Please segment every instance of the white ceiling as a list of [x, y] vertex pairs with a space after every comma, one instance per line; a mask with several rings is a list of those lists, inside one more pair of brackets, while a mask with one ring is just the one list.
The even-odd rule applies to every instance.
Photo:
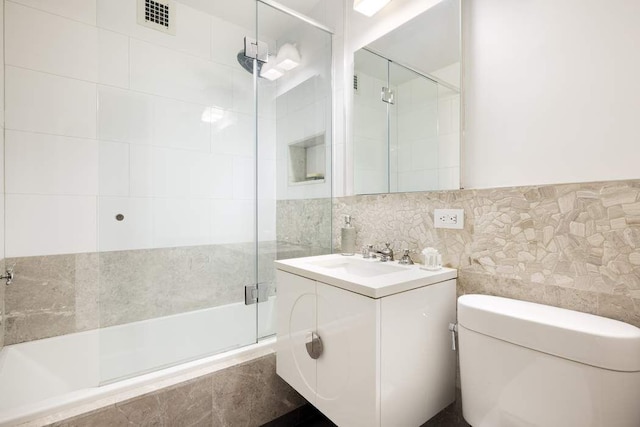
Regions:
[[[256, 24], [256, 0], [179, 0], [179, 2], [201, 11], [250, 30], [254, 29]], [[262, 37], [266, 37], [276, 40], [284, 33], [288, 31], [292, 25], [300, 22], [281, 12], [258, 2], [259, 24], [259, 30]], [[323, 0], [278, 0], [279, 3], [296, 11], [305, 15], [310, 15], [315, 8]]]

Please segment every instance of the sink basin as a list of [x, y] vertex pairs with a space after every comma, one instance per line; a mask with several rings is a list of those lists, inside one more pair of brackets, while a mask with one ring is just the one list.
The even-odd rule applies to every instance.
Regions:
[[343, 257], [343, 258], [313, 261], [308, 264], [323, 268], [331, 269], [333, 273], [343, 273], [355, 276], [364, 277], [371, 277], [384, 275], [399, 272], [405, 270], [405, 268], [395, 265], [378, 262], [364, 260], [356, 258], [349, 258]]
[[283, 271], [373, 298], [380, 298], [420, 287], [438, 283], [457, 277], [457, 270], [445, 268], [437, 271], [427, 271], [420, 269], [420, 265], [401, 265], [396, 261], [382, 262], [377, 259], [363, 259], [360, 255], [350, 256], [344, 256], [338, 254], [316, 256], [275, 261], [276, 268]]

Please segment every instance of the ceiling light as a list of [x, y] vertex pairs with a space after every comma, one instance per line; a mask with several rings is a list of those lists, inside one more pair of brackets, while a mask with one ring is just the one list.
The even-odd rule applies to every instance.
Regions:
[[278, 68], [283, 69], [281, 70], [289, 71], [297, 67], [300, 63], [301, 58], [299, 53], [296, 47], [290, 43], [286, 43], [279, 48], [276, 60]]
[[354, 0], [353, 9], [356, 11], [369, 17], [373, 16], [375, 14], [388, 4], [392, 0]]
[[281, 77], [284, 73], [279, 68], [274, 65], [273, 61], [263, 63], [262, 67], [260, 71], [260, 76], [267, 79], [272, 81], [277, 79]]

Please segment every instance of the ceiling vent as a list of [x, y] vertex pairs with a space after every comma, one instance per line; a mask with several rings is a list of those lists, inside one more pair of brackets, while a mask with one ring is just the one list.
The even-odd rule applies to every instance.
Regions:
[[137, 19], [139, 24], [165, 33], [175, 35], [175, 28], [176, 10], [174, 0], [138, 0], [138, 14]]

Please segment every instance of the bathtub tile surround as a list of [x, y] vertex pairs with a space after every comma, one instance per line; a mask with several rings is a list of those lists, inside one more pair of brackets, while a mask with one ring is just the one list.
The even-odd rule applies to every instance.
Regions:
[[[307, 246], [312, 245], [316, 245], [324, 249], [330, 250], [331, 246], [331, 241], [327, 239], [331, 232], [332, 208], [330, 199], [325, 198], [317, 199], [277, 200], [276, 211], [277, 241]], [[340, 225], [344, 222], [341, 218]]]
[[269, 355], [151, 393], [127, 400], [72, 418], [50, 424], [50, 426], [63, 427], [94, 425], [125, 426], [133, 425], [196, 426], [259, 426], [298, 408], [306, 403], [304, 399], [275, 374], [275, 354]]
[[[216, 245], [95, 253], [9, 258], [7, 262], [15, 265], [16, 277], [12, 285], [6, 288], [6, 344], [12, 344], [159, 317], [243, 301], [245, 284], [254, 282], [255, 245], [251, 243], [240, 244]], [[263, 241], [259, 246], [258, 273], [261, 282], [274, 282], [273, 260], [326, 253], [324, 248]]]
[[[459, 293], [483, 293], [527, 300], [601, 315], [640, 326], [640, 180], [488, 189], [343, 197], [334, 200], [333, 229], [334, 243], [338, 244], [340, 218], [345, 214], [354, 215], [357, 232], [357, 246], [392, 241], [398, 251], [403, 248], [420, 249], [430, 245], [440, 250], [446, 266], [459, 269]], [[465, 212], [465, 230], [436, 230], [433, 226], [433, 208], [463, 208]]]

